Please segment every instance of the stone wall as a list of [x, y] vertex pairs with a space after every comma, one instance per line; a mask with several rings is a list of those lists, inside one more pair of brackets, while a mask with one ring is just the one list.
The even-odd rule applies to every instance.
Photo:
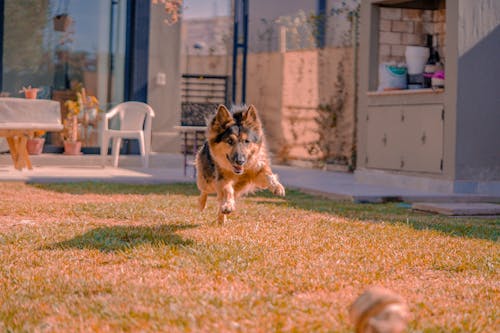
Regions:
[[380, 12], [379, 39], [379, 62], [385, 62], [390, 61], [405, 62], [405, 50], [407, 45], [425, 46], [427, 33], [437, 36], [438, 40], [438, 52], [443, 59], [445, 55], [445, 36], [446, 32], [445, 27], [445, 9], [431, 10], [410, 9], [396, 8], [389, 8], [381, 7]]

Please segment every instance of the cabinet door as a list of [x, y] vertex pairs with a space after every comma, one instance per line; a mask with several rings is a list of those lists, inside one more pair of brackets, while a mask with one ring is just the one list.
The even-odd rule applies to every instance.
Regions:
[[380, 106], [368, 108], [367, 129], [367, 167], [374, 168], [408, 171], [441, 173], [443, 146], [443, 105], [436, 104], [434, 105]]
[[402, 152], [403, 170], [430, 172], [437, 173], [441, 172], [441, 163], [443, 156], [443, 114], [444, 110], [442, 105], [426, 105], [422, 106], [404, 106], [403, 111], [405, 119], [403, 126], [404, 130], [408, 135], [405, 150]]
[[392, 169], [399, 169], [401, 160], [399, 144], [398, 141], [403, 134], [399, 132], [402, 130], [400, 122], [400, 107], [369, 107], [367, 121], [367, 166], [371, 168]]

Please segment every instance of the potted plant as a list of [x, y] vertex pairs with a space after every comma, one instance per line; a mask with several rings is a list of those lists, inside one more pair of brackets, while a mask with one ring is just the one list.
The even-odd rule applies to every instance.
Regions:
[[81, 141], [78, 140], [78, 134], [79, 116], [81, 112], [87, 117], [87, 110], [94, 109], [100, 111], [98, 107], [99, 103], [98, 99], [94, 96], [87, 96], [83, 87], [77, 94], [76, 92], [76, 100], [66, 100], [65, 105], [68, 111], [64, 123], [64, 128], [63, 132], [64, 140], [64, 153], [70, 155], [76, 155], [81, 153]]
[[64, 153], [68, 155], [79, 155], [81, 152], [81, 143], [78, 139], [78, 115], [82, 109], [81, 102], [80, 94], [77, 92], [77, 101], [69, 100], [64, 103], [68, 111], [63, 123], [64, 127], [63, 133], [64, 141]]
[[27, 150], [30, 155], [38, 155], [42, 153], [45, 140], [45, 131], [43, 130], [38, 130], [34, 131], [32, 136], [28, 138], [27, 143]]
[[21, 90], [18, 92], [23, 93], [24, 93], [26, 99], [35, 99], [37, 98], [37, 94], [39, 90], [38, 88], [32, 88], [31, 85], [27, 87], [25, 87], [23, 86]]
[[66, 13], [60, 13], [62, 14], [58, 14], [53, 17], [53, 22], [54, 30], [56, 31], [63, 32], [67, 31], [70, 26], [72, 22], [72, 18]]

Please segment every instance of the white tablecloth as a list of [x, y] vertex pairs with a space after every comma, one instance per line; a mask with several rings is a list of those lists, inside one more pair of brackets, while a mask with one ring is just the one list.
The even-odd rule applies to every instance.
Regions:
[[0, 98], [0, 130], [21, 130], [25, 129], [34, 130], [59, 131], [62, 130], [60, 104], [59, 102], [50, 100], [15, 98]]

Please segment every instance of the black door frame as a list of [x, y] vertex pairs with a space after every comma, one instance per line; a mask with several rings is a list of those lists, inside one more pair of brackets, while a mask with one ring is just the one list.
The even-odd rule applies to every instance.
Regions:
[[237, 104], [236, 98], [237, 96], [237, 62], [238, 52], [241, 48], [242, 52], [241, 84], [241, 99], [239, 103], [244, 104], [246, 101], [246, 80], [247, 64], [248, 42], [248, 26], [249, 4], [249, 0], [234, 0], [234, 12], [233, 35], [233, 48], [232, 71], [232, 103]]
[[150, 10], [150, 0], [127, 0], [126, 52], [125, 71], [124, 94], [125, 101], [134, 101], [147, 102], [148, 74], [149, 46]]

